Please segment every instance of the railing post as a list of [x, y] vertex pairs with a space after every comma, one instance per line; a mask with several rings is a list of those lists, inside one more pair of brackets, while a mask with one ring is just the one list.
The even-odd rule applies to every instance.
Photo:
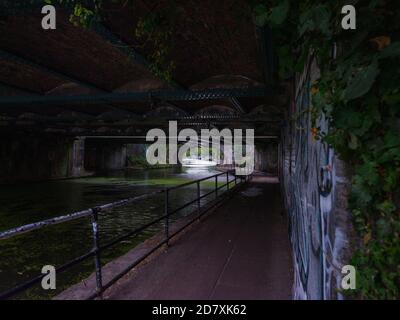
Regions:
[[228, 192], [229, 190], [229, 171], [227, 171], [226, 174], [227, 188]]
[[201, 204], [200, 199], [200, 181], [197, 181], [197, 204], [198, 214], [200, 218], [200, 208]]
[[99, 208], [93, 208], [92, 211], [92, 227], [93, 243], [94, 261], [95, 265], [96, 283], [96, 290], [97, 294], [101, 297], [103, 289], [102, 282], [102, 273], [100, 256], [99, 241], [98, 222], [98, 218]]
[[237, 184], [237, 178], [236, 173], [234, 177], [234, 183], [236, 187]]
[[215, 198], [219, 197], [218, 196], [218, 175], [216, 175], [215, 178]]
[[165, 190], [165, 205], [164, 212], [166, 217], [165, 226], [165, 231], [166, 243], [168, 247], [169, 245], [169, 190], [167, 187]]

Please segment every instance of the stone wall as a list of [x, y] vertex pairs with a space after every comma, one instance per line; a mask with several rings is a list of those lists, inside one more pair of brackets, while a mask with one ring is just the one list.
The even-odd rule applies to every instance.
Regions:
[[278, 172], [278, 144], [271, 142], [271, 143], [260, 145], [255, 145], [255, 152], [254, 156], [255, 160], [255, 170], [265, 172], [272, 175], [276, 175]]
[[126, 145], [120, 142], [115, 142], [109, 141], [103, 140], [105, 141], [95, 141], [86, 143], [85, 152], [85, 167], [87, 170], [100, 172], [99, 171], [117, 170], [124, 169], [127, 163], [127, 149]]
[[4, 184], [29, 181], [37, 181], [63, 178], [78, 177], [86, 174], [83, 167], [84, 140], [54, 135], [13, 135], [11, 136], [2, 136], [0, 139], [0, 183]]
[[[349, 238], [352, 233], [350, 215], [346, 208], [349, 189], [349, 173], [345, 163], [340, 160], [330, 146], [319, 140], [315, 140], [311, 133], [311, 115], [309, 111], [311, 104], [311, 83], [320, 76], [315, 61], [310, 58], [307, 66], [303, 72], [297, 76], [288, 112], [286, 124], [282, 131], [280, 149], [280, 176], [286, 210], [288, 214], [290, 239], [292, 244], [295, 275], [294, 294], [294, 299], [342, 299], [343, 295], [339, 292], [342, 276], [340, 268], [348, 262], [350, 254]], [[329, 132], [329, 121], [322, 115], [317, 121], [317, 126], [324, 132]]]
[[145, 158], [146, 156], [147, 145], [145, 144], [127, 144], [126, 147], [126, 154], [127, 158], [132, 157], [141, 157]]

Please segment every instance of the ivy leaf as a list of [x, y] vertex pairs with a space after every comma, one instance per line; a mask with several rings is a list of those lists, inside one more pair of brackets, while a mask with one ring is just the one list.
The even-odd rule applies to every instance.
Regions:
[[380, 36], [378, 37], [377, 37], [370, 39], [370, 42], [375, 46], [377, 50], [381, 51], [390, 45], [391, 41], [391, 38], [388, 36]]
[[267, 22], [268, 18], [268, 13], [264, 12], [266, 13], [262, 13], [258, 15], [256, 15], [255, 21], [256, 25], [260, 27], [264, 26]]
[[264, 26], [267, 22], [269, 16], [267, 8], [264, 4], [259, 4], [261, 5], [257, 5], [254, 9], [255, 17], [255, 21], [256, 25], [260, 27]]
[[352, 100], [362, 96], [366, 94], [371, 88], [376, 78], [380, 71], [378, 65], [376, 61], [375, 61], [366, 68], [361, 71], [353, 78], [349, 82], [343, 94], [346, 101]]
[[368, 186], [377, 186], [380, 181], [379, 174], [378, 176], [377, 169], [377, 165], [375, 162], [371, 161], [367, 161], [358, 168], [357, 173], [363, 181], [362, 180], [363, 186], [369, 189], [369, 192], [373, 192], [372, 188], [368, 188]]
[[257, 26], [264, 26], [266, 23], [273, 27], [277, 27], [281, 25], [286, 19], [289, 11], [290, 4], [289, 0], [285, 0], [281, 2], [276, 6], [269, 12], [266, 6], [262, 4], [255, 7], [256, 21]]
[[384, 182], [385, 182], [383, 188], [386, 192], [389, 192], [395, 189], [397, 185], [397, 172], [394, 170], [387, 170], [388, 172], [387, 171], [385, 175]]
[[350, 133], [350, 139], [349, 144], [348, 144], [350, 149], [355, 150], [357, 149], [358, 145], [358, 141], [357, 136], [352, 133]]
[[299, 35], [302, 36], [305, 32], [309, 31], [318, 30], [322, 32], [323, 34], [328, 35], [330, 34], [329, 24], [331, 15], [327, 5], [317, 5], [316, 7], [310, 8], [301, 15], [299, 19], [300, 24], [299, 29]]
[[322, 110], [323, 106], [325, 105], [325, 101], [323, 96], [320, 91], [316, 91], [313, 95], [312, 99], [312, 103], [317, 109]]
[[288, 14], [289, 9], [290, 5], [289, 0], [285, 0], [281, 2], [280, 3], [280, 4], [273, 8], [271, 13], [269, 17], [269, 22], [273, 25], [278, 26], [282, 24], [285, 20]]
[[382, 99], [384, 102], [391, 106], [394, 106], [400, 103], [400, 93], [396, 94], [385, 94]]
[[383, 50], [379, 56], [379, 58], [390, 58], [395, 57], [400, 55], [400, 41], [396, 41], [398, 42], [394, 42]]
[[369, 204], [372, 200], [371, 191], [365, 184], [365, 182], [361, 175], [355, 175], [353, 179], [353, 183], [352, 188], [353, 194], [355, 197], [357, 204], [362, 208], [369, 206]]
[[279, 60], [280, 68], [279, 72], [280, 76], [281, 79], [285, 79], [291, 76], [293, 69], [294, 60], [293, 55], [289, 46], [282, 46], [277, 49]]
[[331, 15], [330, 11], [326, 5], [316, 6], [315, 17], [315, 19], [316, 25], [323, 34], [328, 35], [330, 34], [329, 23]]
[[305, 11], [300, 15], [299, 20], [300, 25], [299, 26], [299, 35], [302, 36], [306, 31], [311, 30], [314, 28], [314, 22], [312, 18], [312, 11], [311, 9], [307, 11]]
[[[396, 207], [394, 203], [388, 200], [385, 200], [385, 201], [381, 203], [376, 206], [378, 210], [383, 212], [385, 214], [389, 215], [396, 210]], [[380, 219], [381, 223], [381, 225], [384, 221], [381, 220], [383, 219]], [[378, 222], [379, 224], [379, 221]]]

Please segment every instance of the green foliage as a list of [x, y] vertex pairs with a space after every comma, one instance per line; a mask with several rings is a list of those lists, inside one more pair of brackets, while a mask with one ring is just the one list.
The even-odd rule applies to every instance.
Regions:
[[[70, 16], [70, 20], [75, 26], [79, 26], [90, 27], [93, 23], [101, 20], [101, 11], [103, 4], [106, 0], [30, 0], [30, 3], [38, 6], [46, 4], [55, 5], [59, 5], [70, 9], [71, 13]], [[117, 2], [120, 0], [112, 0], [109, 2]]]
[[354, 99], [364, 96], [371, 88], [376, 78], [379, 73], [378, 65], [375, 60], [372, 64], [364, 68], [361, 68], [355, 76], [349, 80], [346, 88], [343, 92], [343, 98], [348, 101]]
[[155, 164], [153, 165], [149, 164], [144, 153], [143, 155], [137, 154], [139, 155], [133, 155], [128, 157], [128, 162], [129, 166], [131, 166], [136, 169], [159, 169], [172, 167], [174, 165], [164, 164]]
[[148, 163], [145, 155], [133, 155], [128, 157], [128, 161], [129, 165], [137, 166], [139, 167], [146, 168], [150, 166], [149, 163]]
[[265, 4], [260, 4], [255, 8], [256, 16], [256, 23], [261, 26], [268, 22], [270, 25], [277, 26], [281, 25], [285, 20], [288, 14], [290, 5], [290, 0], [284, 0], [279, 3], [275, 6], [268, 10]]
[[[139, 20], [136, 26], [133, 26], [134, 34], [138, 40], [143, 42], [141, 46], [149, 48], [147, 58], [150, 61], [149, 68], [153, 74], [169, 83], [172, 83], [172, 74], [175, 69], [175, 65], [170, 56], [172, 48], [172, 34], [178, 12], [175, 2], [171, 1], [169, 5], [164, 10], [154, 11]], [[76, 26], [90, 27], [95, 23], [100, 22], [104, 13], [103, 6], [106, 2], [105, 0], [30, 0], [31, 4], [41, 5], [46, 4], [61, 5], [70, 9], [70, 21]], [[108, 0], [109, 2], [120, 3], [125, 6], [127, 3], [134, 4], [134, 0]], [[10, 2], [10, 5], [17, 6]]]
[[[341, 25], [341, 9], [348, 1], [322, 1], [304, 0], [280, 1], [268, 0], [254, 6], [257, 24], [267, 24], [275, 30], [275, 42], [278, 46], [277, 51], [280, 61], [280, 76], [285, 78], [303, 69], [305, 59], [311, 52], [315, 56], [321, 71], [320, 79], [313, 86], [313, 112], [317, 113], [324, 112], [331, 121], [330, 133], [320, 133], [323, 139], [332, 145], [342, 158], [352, 165], [354, 170], [349, 208], [353, 214], [354, 225], [359, 237], [351, 263], [357, 267], [357, 290], [354, 297], [369, 299], [400, 299], [400, 187], [400, 45], [399, 39], [400, 23], [400, 11], [392, 10], [398, 6], [397, 0], [385, 1], [367, 0], [353, 1], [357, 11], [357, 30], [342, 30]], [[331, 54], [334, 44], [339, 49], [335, 60]], [[286, 13], [286, 6], [291, 9]]]
[[165, 10], [161, 11], [153, 12], [144, 18], [141, 18], [138, 23], [135, 30], [135, 34], [138, 39], [142, 40], [143, 45], [149, 45], [151, 48], [151, 52], [148, 57], [151, 62], [150, 67], [151, 70], [155, 75], [168, 82], [172, 82], [172, 74], [175, 69], [175, 65], [170, 56], [173, 45], [172, 36], [178, 11], [174, 2]]

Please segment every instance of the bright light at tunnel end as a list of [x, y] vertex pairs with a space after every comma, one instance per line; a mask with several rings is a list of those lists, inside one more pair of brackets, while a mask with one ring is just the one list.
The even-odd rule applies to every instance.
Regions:
[[[148, 148], [146, 154], [146, 160], [151, 165], [182, 164], [189, 155], [196, 155], [197, 159], [204, 161], [209, 161], [219, 165], [235, 165], [235, 175], [248, 175], [254, 172], [254, 129], [232, 129], [225, 128], [219, 130], [215, 128], [211, 129], [200, 129], [200, 137], [195, 129], [189, 128], [185, 128], [178, 131], [177, 121], [169, 121], [168, 131], [167, 133], [162, 129], [158, 128], [154, 128], [148, 131], [146, 135], [146, 142], [153, 142]], [[199, 146], [208, 150], [212, 150], [211, 154], [198, 154]]]

